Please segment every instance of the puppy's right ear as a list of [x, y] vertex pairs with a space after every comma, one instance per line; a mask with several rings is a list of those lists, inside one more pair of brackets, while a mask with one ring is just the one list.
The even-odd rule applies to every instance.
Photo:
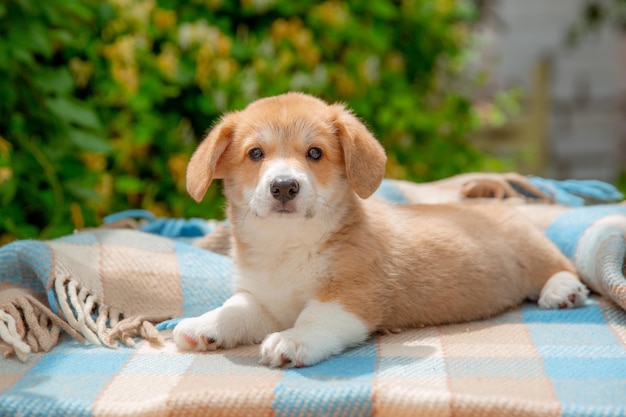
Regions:
[[237, 120], [237, 112], [226, 114], [219, 123], [212, 128], [193, 154], [188, 164], [186, 174], [186, 179], [187, 191], [196, 201], [201, 202], [213, 179], [217, 179], [222, 178], [223, 174], [220, 169], [220, 161], [224, 153], [232, 141]]

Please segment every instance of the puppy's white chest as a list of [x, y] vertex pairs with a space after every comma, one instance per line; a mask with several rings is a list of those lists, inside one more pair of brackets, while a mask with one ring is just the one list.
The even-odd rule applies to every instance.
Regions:
[[324, 281], [327, 274], [327, 267], [328, 263], [325, 257], [308, 248], [285, 248], [281, 250], [266, 250], [262, 257], [251, 263], [249, 258], [246, 268], [235, 267], [235, 280], [238, 291], [245, 291], [251, 293], [271, 314], [285, 328], [291, 327], [307, 302], [314, 298], [318, 288]]

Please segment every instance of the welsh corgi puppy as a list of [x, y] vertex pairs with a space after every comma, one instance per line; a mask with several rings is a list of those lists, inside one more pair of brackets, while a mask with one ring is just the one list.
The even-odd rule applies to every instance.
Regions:
[[532, 298], [544, 309], [570, 308], [584, 305], [588, 293], [568, 259], [543, 234], [513, 208], [503, 204], [446, 204], [396, 205], [371, 198], [385, 175], [386, 156], [382, 147], [365, 125], [342, 104], [330, 104], [306, 94], [290, 93], [257, 100], [243, 110], [227, 113], [197, 148], [187, 167], [187, 190], [195, 200], [201, 201], [213, 179], [222, 179], [232, 233], [235, 294], [220, 307], [198, 317], [181, 320], [172, 333], [179, 350], [206, 351], [260, 343], [261, 362], [271, 367], [310, 366], [365, 341], [372, 332], [477, 320], [493, 316]]

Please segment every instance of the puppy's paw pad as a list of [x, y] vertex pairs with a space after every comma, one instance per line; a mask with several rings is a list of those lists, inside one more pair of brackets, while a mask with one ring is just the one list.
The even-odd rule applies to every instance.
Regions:
[[184, 343], [180, 344], [183, 345], [187, 347], [191, 347], [195, 348], [198, 344], [198, 340], [191, 336], [181, 332], [180, 336], [182, 336]]
[[588, 290], [571, 272], [562, 271], [552, 276], [546, 283], [542, 289], [538, 303], [540, 308], [545, 309], [568, 309], [582, 306], [586, 302], [588, 295]]

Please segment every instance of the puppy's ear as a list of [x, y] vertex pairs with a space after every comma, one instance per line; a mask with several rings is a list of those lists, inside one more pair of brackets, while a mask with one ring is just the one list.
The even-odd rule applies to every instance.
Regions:
[[347, 177], [357, 195], [362, 198], [369, 198], [377, 189], [385, 176], [386, 157], [384, 149], [362, 122], [341, 104], [335, 104], [330, 107], [335, 111], [335, 123], [342, 148], [343, 148]]
[[220, 160], [226, 150], [231, 143], [237, 120], [237, 113], [229, 113], [221, 119], [219, 123], [211, 129], [193, 154], [188, 164], [186, 174], [186, 179], [187, 191], [196, 201], [200, 202], [204, 196], [213, 179], [217, 179], [222, 178], [224, 174], [220, 168]]

